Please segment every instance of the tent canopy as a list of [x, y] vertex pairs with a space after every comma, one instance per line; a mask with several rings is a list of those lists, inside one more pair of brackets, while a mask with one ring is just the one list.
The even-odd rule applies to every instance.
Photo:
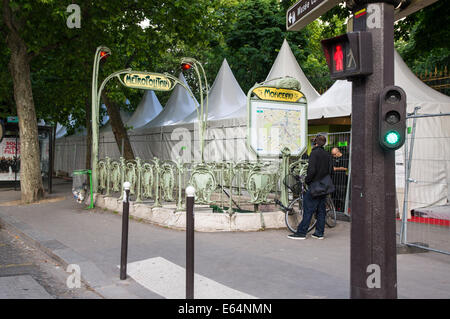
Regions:
[[[209, 93], [208, 120], [218, 120], [230, 118], [232, 114], [237, 115], [246, 116], [246, 95], [242, 90], [232, 72], [226, 59], [224, 60]], [[191, 123], [197, 121], [197, 111], [194, 111], [179, 123]]]
[[289, 76], [294, 78], [299, 81], [301, 86], [300, 90], [306, 97], [308, 103], [310, 103], [316, 99], [320, 96], [319, 94], [311, 84], [305, 75], [298, 63], [286, 39], [285, 39], [281, 47], [277, 57], [268, 75], [267, 76], [266, 81], [276, 79], [276, 78]]
[[138, 106], [131, 117], [125, 124], [126, 126], [134, 129], [141, 127], [145, 125], [151, 121], [162, 111], [162, 107], [154, 91], [150, 90], [146, 90], [143, 97]]
[[[164, 108], [162, 110], [155, 118], [142, 127], [143, 129], [151, 127], [156, 127], [169, 125], [174, 124], [182, 120], [187, 116], [193, 112], [195, 112], [196, 106], [198, 104], [197, 100], [194, 101], [185, 88], [180, 85], [176, 85]], [[187, 86], [189, 87], [183, 74], [181, 72], [178, 79]]]
[[55, 138], [57, 139], [63, 137], [67, 134], [67, 129], [66, 127], [61, 125], [62, 124], [57, 123], [56, 129], [55, 132]]

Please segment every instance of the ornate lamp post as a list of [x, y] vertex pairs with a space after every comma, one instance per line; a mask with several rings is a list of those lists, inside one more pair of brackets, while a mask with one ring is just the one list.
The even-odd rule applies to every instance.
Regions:
[[99, 106], [97, 102], [98, 98], [97, 97], [98, 77], [99, 65], [101, 60], [106, 58], [111, 55], [111, 50], [104, 46], [99, 46], [96, 50], [93, 67], [91, 101], [92, 106], [91, 112], [92, 120], [91, 118], [92, 132], [92, 147], [91, 160], [92, 182], [92, 189], [95, 194], [98, 190], [98, 180], [97, 176], [98, 172], [97, 164], [98, 160], [98, 147], [99, 125]]
[[[181, 66], [184, 71], [188, 70], [192, 68], [195, 70], [198, 79], [200, 95], [200, 108], [201, 109], [197, 108], [197, 113], [199, 129], [199, 137], [201, 157], [201, 161], [204, 162], [204, 143], [206, 126], [207, 122], [208, 112], [208, 96], [209, 90], [208, 86], [207, 79], [204, 69], [201, 63], [193, 58], [188, 57], [184, 57], [181, 61]], [[206, 104], [204, 104], [204, 100], [206, 100]], [[203, 81], [201, 80], [203, 76]]]

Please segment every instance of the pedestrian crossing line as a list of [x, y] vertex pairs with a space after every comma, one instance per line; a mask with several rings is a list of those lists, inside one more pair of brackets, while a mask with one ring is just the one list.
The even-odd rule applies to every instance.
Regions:
[[[161, 257], [155, 257], [127, 264], [127, 275], [134, 279], [139, 284], [163, 297], [170, 299], [186, 299], [186, 272], [184, 268]], [[199, 299], [257, 299], [256, 297], [231, 288], [199, 274], [194, 274], [194, 298]]]

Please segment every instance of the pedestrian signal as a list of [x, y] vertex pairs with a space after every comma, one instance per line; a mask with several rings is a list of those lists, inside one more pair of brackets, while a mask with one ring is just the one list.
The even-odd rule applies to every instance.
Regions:
[[395, 150], [401, 147], [405, 143], [406, 125], [406, 93], [400, 87], [394, 86], [389, 86], [384, 89], [379, 96], [379, 142], [382, 148], [386, 150]]
[[372, 72], [372, 40], [370, 32], [360, 31], [356, 32], [351, 32], [333, 38], [322, 40], [321, 43], [330, 72], [331, 79], [350, 79], [353, 77], [370, 75]]

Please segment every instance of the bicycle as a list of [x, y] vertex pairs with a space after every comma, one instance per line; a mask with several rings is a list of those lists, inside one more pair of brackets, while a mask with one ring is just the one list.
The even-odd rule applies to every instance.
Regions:
[[[293, 198], [286, 207], [279, 200], [275, 199], [275, 203], [280, 206], [285, 214], [285, 222], [289, 230], [294, 233], [297, 231], [297, 228], [303, 218], [303, 195], [307, 189], [304, 181], [304, 177], [299, 177], [292, 174], [288, 174], [283, 182], [292, 193]], [[325, 222], [328, 227], [332, 228], [336, 226], [336, 210], [330, 195], [327, 195], [326, 204], [326, 213]], [[311, 217], [311, 222], [308, 228], [309, 233], [316, 225], [317, 220], [316, 216], [317, 212]]]

